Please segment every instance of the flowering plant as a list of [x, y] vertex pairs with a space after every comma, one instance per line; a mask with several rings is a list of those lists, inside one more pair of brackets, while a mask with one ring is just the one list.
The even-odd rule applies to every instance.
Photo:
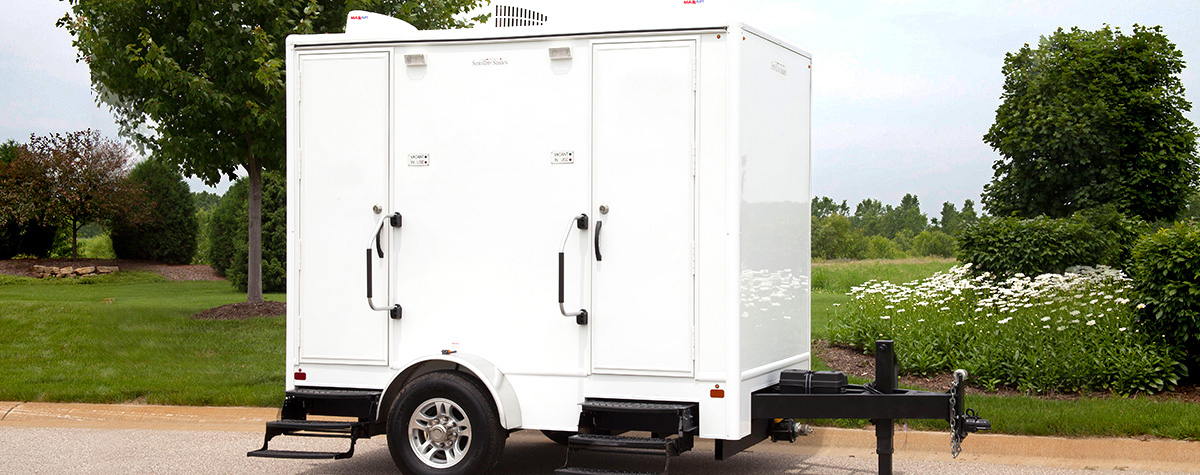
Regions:
[[988, 273], [972, 274], [969, 263], [918, 281], [901, 284], [873, 280], [851, 289], [852, 302], [837, 309], [840, 323], [832, 329], [832, 342], [869, 350], [876, 339], [896, 339], [903, 372], [921, 374], [949, 371], [962, 366], [987, 387], [1008, 386], [1029, 392], [1074, 392], [1086, 390], [1108, 390], [1123, 394], [1171, 389], [1186, 372], [1177, 351], [1159, 341], [1151, 340], [1134, 320], [1128, 293], [1133, 286], [1124, 272], [1103, 266], [1077, 268], [1061, 274], [1044, 274], [1034, 277], [1018, 274], [1002, 279]]

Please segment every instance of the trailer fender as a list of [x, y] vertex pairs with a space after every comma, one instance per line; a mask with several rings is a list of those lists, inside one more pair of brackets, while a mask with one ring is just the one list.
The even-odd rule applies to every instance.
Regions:
[[484, 385], [495, 403], [501, 424], [506, 429], [515, 429], [521, 427], [522, 423], [521, 409], [515, 390], [502, 372], [486, 359], [473, 355], [458, 353], [447, 355], [431, 355], [413, 360], [396, 376], [386, 390], [378, 410], [376, 421], [385, 422], [392, 404], [404, 386], [415, 377], [434, 371], [457, 371], [469, 374]]

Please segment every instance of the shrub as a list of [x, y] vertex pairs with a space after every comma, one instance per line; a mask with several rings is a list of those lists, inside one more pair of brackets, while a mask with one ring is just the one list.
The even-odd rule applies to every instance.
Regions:
[[11, 222], [6, 225], [0, 227], [0, 259], [10, 259], [19, 255], [42, 257], [48, 257], [54, 242], [54, 238], [58, 230], [54, 225], [40, 225], [35, 222], [27, 222], [21, 223]]
[[812, 257], [826, 259], [862, 259], [866, 252], [866, 241], [861, 232], [852, 228], [849, 219], [843, 216], [835, 214], [814, 221], [812, 231]]
[[833, 342], [871, 351], [876, 339], [895, 339], [903, 371], [910, 374], [945, 373], [961, 366], [986, 387], [1007, 386], [1030, 392], [1074, 392], [1088, 390], [1105, 390], [1125, 394], [1172, 389], [1187, 372], [1178, 351], [1145, 331], [1134, 319], [1131, 299], [1125, 297], [1132, 284], [1122, 272], [1104, 267], [1063, 274], [1044, 274], [1034, 278], [1019, 274], [1003, 279], [986, 274], [971, 275], [968, 264], [914, 283], [902, 284], [872, 281], [851, 289], [852, 302], [838, 308], [839, 325], [832, 331]]
[[[248, 217], [247, 204], [248, 184], [245, 179], [238, 179], [223, 196], [213, 211], [209, 228], [209, 264], [220, 274], [226, 276], [234, 287], [242, 291], [247, 289], [248, 245]], [[283, 178], [273, 173], [263, 173], [262, 228], [262, 283], [264, 292], [286, 292], [286, 186]]]
[[868, 259], [896, 259], [904, 257], [904, 253], [897, 244], [893, 241], [878, 235], [867, 237], [865, 257]]
[[913, 253], [920, 256], [936, 256], [949, 257], [954, 256], [956, 249], [956, 243], [953, 237], [941, 231], [931, 231], [927, 230], [922, 232], [913, 238]]
[[137, 164], [130, 173], [128, 179], [136, 188], [141, 190], [145, 205], [136, 216], [126, 211], [111, 222], [111, 237], [115, 254], [122, 259], [144, 259], [174, 264], [189, 264], [196, 248], [197, 223], [195, 217], [195, 207], [188, 187], [176, 169], [158, 160], [150, 159]]
[[1187, 353], [1193, 374], [1200, 374], [1200, 225], [1191, 221], [1161, 230], [1140, 240], [1133, 250], [1131, 273], [1136, 283], [1133, 294], [1134, 301], [1138, 303], [1137, 318], [1157, 335], [1168, 343]]
[[1102, 265], [1124, 268], [1137, 235], [1146, 229], [1146, 224], [1139, 219], [1125, 217], [1110, 207], [1081, 211], [1066, 218], [1054, 219], [1043, 217], [1028, 219], [1013, 217], [1002, 218], [988, 217], [964, 229], [959, 236], [958, 260], [975, 263], [975, 270], [1007, 274], [1015, 273], [1038, 274], [1064, 271], [1069, 267]]

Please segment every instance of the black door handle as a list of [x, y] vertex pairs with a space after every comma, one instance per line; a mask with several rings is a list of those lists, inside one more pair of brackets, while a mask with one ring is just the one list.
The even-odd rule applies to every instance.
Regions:
[[602, 256], [600, 248], [600, 237], [602, 226], [602, 222], [598, 220], [596, 222], [596, 228], [594, 234], [594, 248], [597, 262], [602, 260]]

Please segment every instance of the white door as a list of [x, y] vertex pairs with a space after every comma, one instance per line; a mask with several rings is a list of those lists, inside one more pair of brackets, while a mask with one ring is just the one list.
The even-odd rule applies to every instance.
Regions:
[[[313, 53], [300, 55], [299, 143], [301, 158], [299, 205], [300, 250], [299, 295], [295, 296], [300, 322], [299, 354], [301, 363], [387, 364], [390, 320], [386, 312], [373, 311], [366, 300], [366, 262], [363, 255], [369, 240], [388, 203], [390, 53], [383, 51], [352, 53]], [[373, 258], [374, 300], [381, 306], [388, 303], [388, 259]], [[386, 228], [382, 245], [385, 252], [389, 251]], [[381, 214], [375, 212], [375, 205], [381, 206]]]
[[694, 283], [693, 260], [694, 225], [695, 43], [690, 41], [597, 44], [593, 46], [593, 212], [594, 266], [591, 319], [593, 372], [612, 374], [648, 374], [690, 376], [693, 370]]

